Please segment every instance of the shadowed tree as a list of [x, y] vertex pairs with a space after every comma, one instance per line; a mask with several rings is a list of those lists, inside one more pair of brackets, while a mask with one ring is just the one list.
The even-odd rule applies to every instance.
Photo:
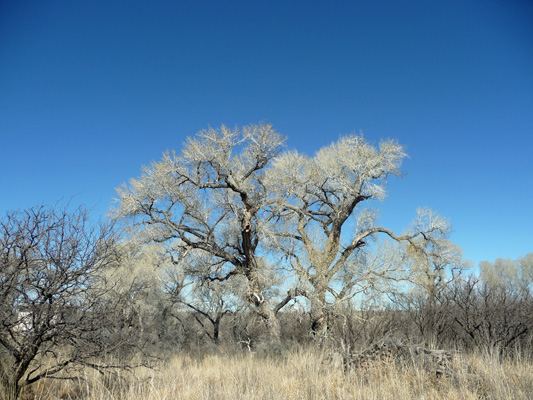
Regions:
[[454, 344], [462, 344], [469, 349], [481, 349], [502, 354], [507, 351], [515, 355], [522, 351], [526, 354], [530, 354], [531, 336], [533, 329], [533, 297], [531, 291], [518, 289], [509, 285], [504, 281], [494, 281], [490, 283], [485, 283], [477, 277], [471, 277], [454, 282], [445, 292], [439, 295], [440, 303], [452, 322]]
[[101, 357], [129, 348], [134, 344], [135, 332], [129, 332], [130, 316], [127, 297], [117, 295], [114, 286], [109, 284], [104, 275], [119, 262], [116, 244], [116, 238], [111, 225], [91, 226], [87, 214], [82, 208], [72, 212], [43, 207], [36, 207], [24, 211], [8, 213], [0, 222], [0, 379], [5, 398], [17, 398], [22, 387], [44, 378], [54, 378], [61, 372], [64, 379], [79, 365], [90, 366], [102, 371], [110, 366], [97, 361]]
[[[220, 331], [223, 318], [236, 312], [243, 311], [242, 300], [238, 295], [246, 292], [246, 280], [237, 275], [223, 281], [206, 279], [196, 277], [198, 270], [202, 269], [201, 263], [208, 268], [212, 265], [208, 257], [195, 260], [193, 264], [186, 265], [170, 263], [165, 272], [164, 293], [172, 305], [171, 315], [180, 320], [183, 314], [192, 314], [204, 334], [217, 346], [220, 342]], [[190, 258], [186, 260], [191, 263]]]

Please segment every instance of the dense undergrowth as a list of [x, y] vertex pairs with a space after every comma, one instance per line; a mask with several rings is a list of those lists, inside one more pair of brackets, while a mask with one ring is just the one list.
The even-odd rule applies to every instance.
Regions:
[[215, 354], [181, 354], [162, 360], [152, 369], [142, 368], [107, 376], [90, 369], [84, 369], [77, 380], [44, 380], [27, 388], [22, 394], [21, 399], [144, 399], [148, 400], [165, 399], [429, 399], [529, 399], [533, 390], [533, 362], [518, 358], [511, 360], [488, 354], [468, 354], [456, 353], [453, 360], [453, 367], [457, 372], [457, 377], [438, 377], [415, 365], [398, 368], [395, 364], [385, 362], [365, 368], [346, 371], [328, 360], [328, 351], [299, 347], [284, 351], [274, 356], [264, 352], [232, 351], [221, 351]]

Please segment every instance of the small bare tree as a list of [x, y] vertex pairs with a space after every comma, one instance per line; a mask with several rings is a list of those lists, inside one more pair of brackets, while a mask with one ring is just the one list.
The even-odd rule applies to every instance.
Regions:
[[117, 264], [116, 238], [110, 225], [93, 226], [89, 222], [87, 214], [82, 208], [70, 213], [65, 210], [43, 207], [36, 207], [24, 211], [8, 213], [0, 222], [0, 354], [1, 360], [0, 383], [7, 398], [17, 398], [21, 388], [44, 378], [52, 378], [65, 371], [70, 371], [77, 366], [86, 365], [102, 370], [107, 365], [98, 363], [99, 357], [114, 353], [130, 345], [135, 332], [124, 335], [120, 334], [129, 324], [128, 305], [125, 298], [114, 294], [114, 288], [105, 280], [105, 271]]
[[219, 345], [221, 324], [224, 317], [243, 311], [243, 303], [238, 294], [246, 292], [246, 280], [237, 275], [223, 281], [195, 277], [187, 271], [191, 269], [197, 272], [203, 268], [211, 266], [212, 262], [207, 258], [196, 259], [193, 265], [183, 266], [178, 261], [176, 266], [173, 262], [165, 269], [164, 292], [171, 304], [171, 315], [179, 320], [183, 315], [191, 314], [200, 327], [203, 333], [211, 340], [214, 345]]

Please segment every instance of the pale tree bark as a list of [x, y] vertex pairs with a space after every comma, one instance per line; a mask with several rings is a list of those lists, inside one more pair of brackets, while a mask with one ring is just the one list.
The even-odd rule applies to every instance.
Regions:
[[471, 263], [467, 261], [463, 258], [463, 251], [459, 246], [443, 238], [436, 238], [432, 240], [427, 240], [421, 236], [405, 244], [405, 251], [407, 256], [406, 261], [409, 267], [409, 279], [415, 286], [415, 292], [423, 297], [429, 305], [434, 305], [441, 292], [463, 275], [464, 271], [471, 267]]
[[[300, 155], [295, 152], [288, 152], [276, 158], [267, 180], [273, 192], [277, 193], [276, 203], [271, 208], [273, 215], [284, 216], [272, 219], [276, 238], [272, 240], [272, 246], [285, 255], [292, 269], [304, 284], [311, 288], [308, 293], [313, 321], [313, 331], [322, 334], [327, 330], [328, 311], [381, 282], [401, 279], [405, 274], [405, 263], [406, 253], [398, 249], [387, 252], [391, 256], [373, 255], [364, 249], [380, 236], [388, 238], [390, 243], [407, 243], [418, 248], [422, 254], [428, 243], [438, 238], [444, 240], [449, 231], [448, 222], [429, 210], [420, 210], [416, 221], [406, 233], [399, 235], [391, 230], [376, 224], [376, 212], [363, 208], [363, 204], [372, 200], [383, 200], [386, 196], [386, 181], [390, 175], [400, 175], [401, 160], [406, 156], [402, 146], [391, 140], [381, 142], [378, 149], [370, 144], [360, 135], [343, 136], [336, 142], [320, 150], [312, 157]], [[381, 251], [374, 245], [375, 251]]]
[[[377, 237], [387, 237], [390, 243], [404, 243], [424, 254], [435, 240], [447, 240], [449, 222], [428, 210], [420, 210], [417, 220], [405, 233], [399, 234], [376, 224], [376, 212], [363, 208], [364, 204], [385, 198], [387, 177], [400, 174], [401, 161], [406, 155], [402, 146], [391, 140], [382, 141], [377, 148], [358, 135], [345, 136], [309, 157], [290, 152], [279, 155], [283, 140], [267, 123], [236, 130], [225, 128], [205, 130], [188, 139], [181, 153], [166, 153], [161, 161], [144, 168], [143, 175], [118, 190], [120, 205], [116, 211], [117, 218], [133, 218], [133, 235], [142, 241], [164, 243], [190, 276], [213, 281], [226, 282], [238, 275], [248, 282], [242, 297], [266, 322], [272, 337], [280, 337], [276, 313], [297, 296], [305, 296], [310, 301], [316, 330], [324, 330], [322, 325], [327, 322], [327, 311], [384, 282], [402, 280], [409, 265], [407, 251], [396, 250], [375, 255]], [[269, 275], [269, 267], [273, 254], [282, 255], [285, 264], [280, 266], [291, 271], [300, 280], [277, 305], [267, 294], [275, 283], [276, 273]], [[194, 261], [205, 256], [209, 260], [199, 268]], [[281, 279], [285, 275], [278, 273], [276, 278]]]
[[[188, 139], [181, 153], [165, 153], [162, 160], [144, 168], [142, 176], [117, 190], [120, 204], [116, 211], [117, 218], [133, 218], [132, 235], [142, 241], [164, 243], [175, 260], [179, 260], [191, 277], [223, 282], [237, 276], [244, 278], [248, 284], [243, 298], [265, 321], [273, 338], [279, 338], [279, 325], [275, 316], [276, 307], [265, 294], [272, 282], [265, 279], [264, 269], [267, 264], [263, 255], [262, 240], [265, 235], [265, 210], [273, 201], [263, 182], [265, 169], [271, 160], [279, 153], [284, 140], [268, 123], [232, 130], [224, 126], [217, 130], [207, 129]], [[200, 257], [208, 260], [201, 268], [187, 267], [197, 265], [194, 261]]]

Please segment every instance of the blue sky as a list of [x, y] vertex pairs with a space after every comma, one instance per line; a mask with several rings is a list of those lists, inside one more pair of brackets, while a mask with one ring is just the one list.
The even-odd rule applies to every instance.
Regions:
[[140, 166], [159, 159], [164, 149], [180, 149], [185, 137], [209, 126], [239, 126], [265, 120], [288, 138], [288, 147], [310, 154], [344, 134], [362, 131], [371, 142], [390, 137], [405, 145], [410, 158], [405, 161], [403, 179], [391, 179], [389, 197], [381, 206], [381, 224], [399, 231], [409, 224], [419, 206], [431, 207], [451, 220], [455, 230], [452, 237], [465, 251], [465, 256], [477, 264], [481, 260], [522, 256], [533, 250], [533, 3], [524, 0], [480, 1], [229, 1], [143, 2], [137, 1], [2, 1], [0, 9], [0, 213], [37, 204], [69, 201], [90, 207], [96, 217], [105, 214], [114, 199], [116, 186], [140, 174]]

